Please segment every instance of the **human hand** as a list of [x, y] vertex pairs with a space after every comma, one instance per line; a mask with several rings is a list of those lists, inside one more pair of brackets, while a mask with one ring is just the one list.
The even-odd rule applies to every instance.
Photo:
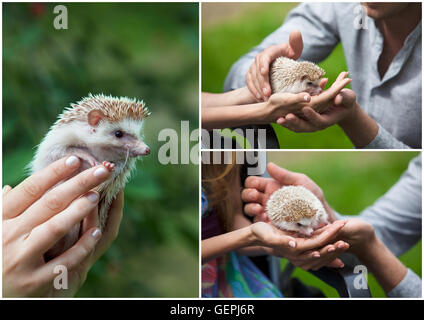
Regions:
[[258, 102], [263, 101], [267, 101], [271, 94], [271, 87], [269, 81], [269, 72], [270, 64], [276, 59], [281, 56], [287, 57], [296, 60], [300, 57], [303, 49], [303, 42], [301, 33], [297, 29], [290, 32], [289, 43], [284, 43], [271, 46], [256, 56], [254, 61], [251, 65], [246, 75], [246, 82], [247, 86], [251, 92], [256, 98]]
[[246, 203], [244, 207], [244, 212], [248, 215], [254, 217], [254, 221], [269, 221], [266, 211], [266, 204], [271, 195], [277, 190], [286, 185], [303, 186], [309, 190], [320, 200], [329, 216], [329, 221], [332, 222], [335, 220], [335, 214], [326, 201], [323, 192], [320, 187], [307, 176], [303, 174], [292, 172], [280, 167], [273, 163], [268, 163], [267, 170], [271, 178], [268, 178], [253, 176], [248, 177], [245, 181], [245, 188], [242, 192], [241, 196], [244, 203]]
[[311, 99], [311, 96], [307, 93], [303, 92], [298, 94], [284, 93], [277, 93], [272, 95], [267, 102], [258, 104], [264, 106], [261, 113], [263, 116], [262, 122], [267, 124], [272, 122], [276, 122], [279, 118], [288, 114], [301, 111], [305, 106], [307, 106]]
[[[61, 184], [57, 184], [73, 175], [80, 166], [81, 162], [76, 156], [70, 157], [58, 160], [42, 170], [34, 174], [13, 189], [7, 185], [3, 190], [3, 294], [10, 297], [47, 296], [73, 296], [79, 287], [85, 279], [87, 268], [94, 259], [92, 255], [97, 243], [104, 244], [97, 250], [103, 250], [109, 240], [99, 241], [102, 235], [97, 226], [97, 207], [99, 196], [97, 192], [91, 190], [106, 180], [110, 174], [102, 165], [86, 170]], [[82, 235], [75, 245], [59, 256], [47, 262], [44, 259], [44, 253], [81, 221], [83, 222]], [[56, 290], [53, 285], [53, 281], [58, 275], [56, 266], [64, 266], [68, 273], [68, 290]]]
[[338, 239], [342, 239], [350, 244], [350, 251], [360, 258], [365, 254], [369, 254], [369, 248], [372, 247], [372, 243], [376, 240], [376, 235], [373, 226], [369, 223], [359, 218], [350, 218], [346, 220], [345, 219], [346, 223], [338, 235]]
[[348, 117], [356, 111], [356, 95], [352, 90], [343, 88], [352, 80], [344, 77], [348, 76], [346, 72], [342, 72], [333, 84], [330, 89], [324, 91], [322, 94], [312, 97], [310, 103], [302, 109], [300, 114], [296, 114], [292, 113], [278, 119], [277, 123], [294, 132], [313, 132], [321, 130], [340, 122]]
[[[296, 238], [292, 232], [279, 230], [270, 224], [263, 222], [256, 222], [250, 226], [252, 234], [255, 238], [254, 244], [263, 246], [265, 251], [271, 255], [287, 258], [292, 264], [305, 270], [317, 270], [324, 266], [328, 266], [336, 268], [340, 268], [344, 266], [343, 262], [337, 258], [340, 254], [348, 250], [349, 245], [342, 240], [336, 241], [334, 240], [346, 222], [340, 220], [317, 230], [311, 238]], [[329, 242], [335, 241], [334, 244]]]

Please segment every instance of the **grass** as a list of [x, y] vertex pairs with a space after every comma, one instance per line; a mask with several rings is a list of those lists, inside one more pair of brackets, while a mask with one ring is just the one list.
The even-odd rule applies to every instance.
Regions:
[[[202, 32], [202, 90], [209, 92], [222, 92], [225, 78], [233, 63], [281, 25], [290, 9], [298, 5], [294, 3], [263, 3], [245, 4], [241, 3], [235, 4], [208, 4], [203, 6], [203, 15], [208, 17], [203, 19]], [[351, 148], [354, 146], [338, 126], [333, 126], [323, 131], [312, 133], [295, 133], [278, 125], [272, 124], [275, 131], [281, 147], [286, 149], [297, 148], [329, 148]], [[334, 81], [339, 73], [347, 70], [342, 48], [339, 44], [328, 58], [319, 64], [326, 72], [330, 84]], [[217, 6], [223, 6], [222, 10], [218, 10]]]
[[[294, 151], [284, 152], [268, 152], [268, 160], [273, 162], [289, 170], [306, 174], [319, 185], [324, 192], [327, 201], [338, 213], [345, 215], [356, 215], [372, 204], [388, 190], [396, 182], [407, 167], [410, 160], [418, 154], [417, 152], [327, 152], [298, 152]], [[422, 242], [420, 241], [410, 250], [399, 258], [402, 262], [416, 273], [421, 276], [422, 266]], [[327, 297], [338, 297], [337, 292], [332, 288], [309, 273], [297, 267], [293, 275], [298, 278], [304, 283], [321, 289]], [[370, 274], [368, 280], [371, 293], [373, 297], [385, 297], [384, 291]], [[282, 260], [282, 268], [286, 264], [286, 260]]]

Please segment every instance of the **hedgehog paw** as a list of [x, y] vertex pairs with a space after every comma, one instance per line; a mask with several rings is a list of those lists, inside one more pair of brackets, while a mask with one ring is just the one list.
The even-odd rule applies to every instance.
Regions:
[[103, 165], [107, 170], [111, 172], [114, 171], [115, 167], [115, 164], [107, 161], [105, 161], [104, 160]]

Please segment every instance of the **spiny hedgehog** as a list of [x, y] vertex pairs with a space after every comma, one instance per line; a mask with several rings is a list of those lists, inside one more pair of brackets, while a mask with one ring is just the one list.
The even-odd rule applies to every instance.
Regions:
[[[110, 96], [89, 94], [89, 96], [65, 109], [58, 118], [37, 148], [34, 158], [29, 166], [31, 174], [42, 169], [58, 159], [71, 155], [78, 156], [81, 160], [81, 165], [77, 173], [89, 168], [103, 163], [108, 170], [112, 172], [109, 178], [96, 189], [100, 193], [99, 204], [99, 221], [100, 227], [103, 231], [111, 202], [124, 187], [130, 176], [130, 172], [135, 166], [136, 157], [150, 154], [150, 149], [143, 141], [141, 133], [145, 118], [151, 115], [144, 102], [124, 97], [119, 98]], [[45, 255], [47, 260], [60, 254], [69, 248], [78, 240], [81, 225], [77, 225]]]
[[328, 223], [328, 216], [320, 200], [309, 190], [301, 186], [284, 186], [273, 193], [267, 203], [267, 213], [273, 225], [283, 230], [294, 231], [307, 236], [311, 236], [315, 228], [321, 225]]
[[272, 63], [270, 71], [270, 81], [272, 93], [292, 93], [294, 94], [302, 92], [307, 92], [311, 95], [316, 95], [321, 93], [320, 82], [325, 73], [325, 71], [314, 63], [305, 61], [300, 62], [284, 57], [279, 57]]

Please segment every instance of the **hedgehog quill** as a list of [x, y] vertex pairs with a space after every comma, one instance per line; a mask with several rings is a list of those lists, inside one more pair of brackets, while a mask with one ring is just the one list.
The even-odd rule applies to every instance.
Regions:
[[[136, 157], [150, 154], [150, 150], [143, 140], [142, 131], [145, 119], [150, 113], [144, 102], [124, 97], [119, 97], [106, 96], [102, 94], [96, 95], [89, 94], [89, 96], [65, 109], [39, 145], [30, 166], [31, 174], [42, 169], [57, 160], [66, 156], [74, 155], [80, 158], [81, 165], [77, 173], [100, 164], [104, 165], [111, 173], [110, 177], [96, 189], [100, 193], [99, 204], [99, 227], [103, 231], [111, 203], [118, 193], [123, 189], [131, 174], [131, 170], [135, 168]], [[53, 258], [70, 248], [79, 238], [80, 225], [77, 225], [51, 249], [45, 255], [46, 260]]]
[[321, 93], [320, 81], [325, 74], [325, 71], [314, 63], [306, 61], [299, 62], [285, 57], [279, 57], [272, 63], [270, 71], [270, 81], [272, 93], [291, 93], [295, 94], [303, 92], [307, 92], [311, 95], [317, 95]]
[[304, 187], [300, 186], [285, 186], [273, 192], [267, 203], [267, 214], [273, 225], [283, 230], [293, 231], [305, 236], [311, 236], [314, 230], [319, 227], [328, 223], [328, 216], [320, 200], [310, 191]]

